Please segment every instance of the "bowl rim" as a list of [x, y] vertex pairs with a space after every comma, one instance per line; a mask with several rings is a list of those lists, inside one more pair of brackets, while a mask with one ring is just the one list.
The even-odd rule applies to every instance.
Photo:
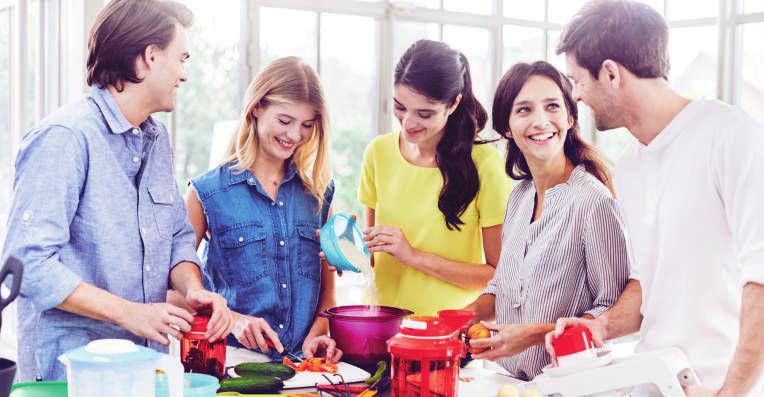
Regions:
[[[334, 318], [343, 320], [356, 321], [382, 321], [406, 317], [407, 316], [413, 314], [413, 312], [409, 310], [390, 306], [380, 305], [344, 305], [342, 306], [336, 306], [325, 310], [324, 313], [326, 313], [330, 319]], [[369, 309], [376, 306], [380, 311], [380, 315], [376, 316], [360, 317], [352, 315], [340, 313], [337, 311], [359, 309]], [[387, 314], [382, 312], [387, 311]]]

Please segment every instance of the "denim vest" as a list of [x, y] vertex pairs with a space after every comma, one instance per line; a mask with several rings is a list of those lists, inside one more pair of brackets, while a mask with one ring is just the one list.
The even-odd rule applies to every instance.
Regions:
[[[239, 172], [232, 169], [229, 164], [212, 170], [191, 181], [197, 192], [207, 218], [209, 236], [202, 259], [205, 287], [222, 295], [232, 310], [247, 315], [264, 318], [278, 335], [286, 350], [299, 354], [304, 340], [312, 325], [316, 312], [320, 293], [321, 269], [318, 240], [314, 233], [326, 221], [335, 186], [331, 182], [324, 195], [325, 200], [321, 212], [317, 212], [317, 201], [304, 187], [291, 161], [279, 189], [276, 200], [272, 200], [250, 171]], [[229, 346], [243, 347], [232, 334], [228, 339]], [[281, 357], [272, 350], [272, 359]]]

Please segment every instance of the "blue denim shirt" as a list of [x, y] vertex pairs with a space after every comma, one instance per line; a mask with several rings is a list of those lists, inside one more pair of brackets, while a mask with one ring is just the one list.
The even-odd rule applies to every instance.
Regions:
[[[293, 165], [289, 165], [275, 200], [272, 200], [250, 171], [238, 172], [229, 166], [221, 166], [191, 181], [196, 190], [205, 212], [211, 237], [206, 247], [203, 267], [206, 287], [227, 299], [229, 307], [236, 312], [265, 319], [278, 335], [286, 350], [298, 353], [315, 317], [320, 292], [321, 272], [319, 242], [314, 233], [326, 220], [334, 190], [333, 182], [327, 189], [322, 210], [317, 212], [317, 201], [304, 187]], [[243, 347], [232, 334], [227, 341], [232, 346]], [[281, 357], [271, 350], [272, 358]]]
[[92, 88], [89, 96], [52, 114], [24, 137], [17, 156], [13, 199], [2, 256], [14, 255], [25, 264], [18, 310], [19, 325], [18, 336], [19, 380], [31, 380], [38, 377], [48, 380], [65, 378], [65, 368], [57, 359], [60, 354], [98, 338], [125, 338], [146, 346], [148, 342], [115, 325], [79, 316], [56, 308], [83, 281], [133, 302], [164, 302], [166, 298], [170, 270], [182, 261], [200, 263], [194, 249], [195, 237], [173, 176], [172, 154], [167, 132], [164, 126], [150, 118], [138, 128], [133, 127], [121, 113], [112, 95], [106, 89]]

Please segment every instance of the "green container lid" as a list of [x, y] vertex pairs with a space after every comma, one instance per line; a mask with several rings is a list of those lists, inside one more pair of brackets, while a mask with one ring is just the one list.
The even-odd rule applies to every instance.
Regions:
[[63, 381], [40, 381], [38, 382], [23, 382], [12, 385], [11, 390], [10, 397], [67, 397], [68, 393], [67, 382]]

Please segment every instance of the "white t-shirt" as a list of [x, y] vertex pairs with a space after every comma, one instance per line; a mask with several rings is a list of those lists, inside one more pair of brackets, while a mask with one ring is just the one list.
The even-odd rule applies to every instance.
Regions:
[[[738, 341], [742, 288], [748, 282], [764, 283], [764, 127], [738, 108], [716, 101], [693, 101], [647, 146], [636, 142], [616, 165], [615, 182], [617, 196], [627, 224], [634, 255], [632, 277], [640, 281], [642, 289], [642, 312], [641, 339], [636, 351], [645, 351], [674, 346], [685, 352], [704, 385], [717, 388], [722, 385]], [[761, 380], [755, 396], [764, 395]]]

